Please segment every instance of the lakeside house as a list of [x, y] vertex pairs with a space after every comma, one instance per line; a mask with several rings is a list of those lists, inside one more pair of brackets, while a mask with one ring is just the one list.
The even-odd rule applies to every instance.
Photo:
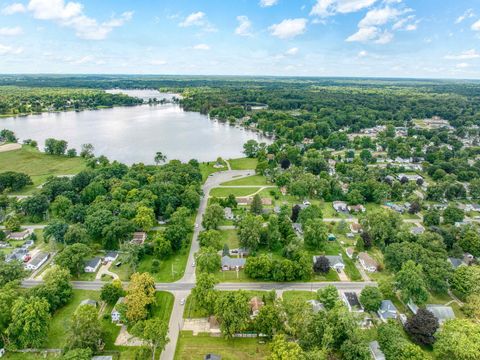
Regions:
[[101, 258], [99, 257], [95, 257], [95, 258], [88, 260], [85, 265], [84, 270], [87, 273], [94, 273], [97, 271], [101, 264]]
[[115, 323], [119, 323], [121, 320], [121, 315], [119, 311], [118, 306], [124, 303], [125, 301], [125, 297], [120, 297], [117, 301], [111, 313], [111, 321]]
[[44, 252], [40, 252], [37, 254], [27, 263], [26, 268], [27, 270], [31, 270], [33, 271], [39, 269], [48, 259], [50, 255], [51, 254]]
[[358, 259], [360, 263], [364, 270], [368, 272], [376, 272], [378, 268], [378, 264], [368, 253], [364, 252], [360, 252], [358, 255]]
[[222, 271], [226, 271], [239, 270], [244, 268], [246, 262], [246, 258], [232, 258], [229, 256], [223, 256], [221, 260], [221, 263]]
[[132, 239], [130, 242], [130, 243], [139, 245], [143, 245], [146, 240], [147, 236], [146, 232], [134, 232], [133, 235]]

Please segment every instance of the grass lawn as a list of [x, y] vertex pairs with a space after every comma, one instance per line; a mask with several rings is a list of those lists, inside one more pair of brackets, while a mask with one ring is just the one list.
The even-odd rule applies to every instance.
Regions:
[[222, 243], [227, 244], [229, 248], [230, 249], [234, 249], [239, 247], [239, 240], [237, 232], [237, 230], [221, 230], [220, 232], [222, 236]]
[[224, 188], [216, 187], [218, 188], [213, 188], [210, 192], [210, 196], [221, 197], [227, 197], [231, 194], [232, 194], [237, 197], [241, 197], [250, 195], [257, 192], [260, 188], [258, 187], [236, 188]]
[[160, 260], [160, 265], [158, 273], [151, 273], [151, 269], [152, 263], [154, 256], [149, 255], [145, 256], [140, 263], [137, 269], [138, 272], [150, 272], [155, 279], [156, 282], [173, 282], [179, 280], [183, 276], [186, 265], [188, 260], [189, 248], [182, 248], [180, 251], [173, 255], [169, 258], [165, 260]]
[[65, 156], [59, 156], [47, 155], [29, 146], [23, 146], [22, 149], [0, 153], [0, 168], [3, 171], [13, 171], [25, 173], [31, 176], [34, 185], [25, 187], [20, 193], [29, 193], [34, 191], [36, 187], [43, 183], [51, 176], [76, 174], [85, 168], [85, 160], [79, 157], [73, 158], [69, 158]]
[[352, 260], [342, 251], [342, 258], [345, 264], [345, 268], [344, 270], [347, 275], [350, 279], [352, 281], [362, 281], [362, 277], [359, 271]]
[[220, 271], [213, 274], [219, 282], [254, 282], [263, 281], [249, 278], [245, 273], [244, 270], [239, 270], [237, 276], [237, 271]]
[[231, 186], [240, 185], [250, 185], [255, 186], [272, 185], [268, 183], [267, 183], [266, 179], [264, 176], [260, 175], [255, 175], [253, 176], [245, 177], [240, 179], [228, 181], [219, 185]]
[[72, 316], [82, 300], [88, 299], [99, 300], [100, 292], [87, 290], [73, 290], [73, 297], [68, 304], [60, 309], [53, 315], [48, 333], [48, 338], [44, 348], [62, 348], [66, 339], [68, 326]]
[[210, 174], [228, 169], [226, 165], [226, 163], [224, 168], [214, 168], [214, 166], [216, 162], [214, 161], [210, 162], [206, 162], [200, 163], [200, 171], [202, 175], [203, 180], [205, 181]]
[[285, 291], [282, 296], [283, 300], [286, 302], [290, 302], [297, 299], [304, 300], [302, 301], [315, 300], [316, 298], [316, 292], [306, 291]]
[[318, 273], [314, 273], [312, 276], [311, 281], [340, 281], [338, 274], [335, 270], [331, 269], [330, 269], [328, 273], [324, 274]]
[[181, 331], [180, 334], [175, 355], [175, 360], [202, 360], [209, 352], [220, 356], [225, 360], [233, 360], [266, 359], [269, 353], [267, 344], [260, 344], [258, 339], [254, 338], [238, 338], [229, 340], [219, 337], [212, 337], [208, 334], [200, 334], [194, 337], [192, 332]]
[[252, 170], [256, 169], [257, 164], [258, 160], [255, 158], [241, 158], [237, 159], [229, 159], [228, 162], [230, 163], [232, 170]]
[[37, 353], [20, 353], [8, 352], [4, 355], [3, 359], [12, 360], [30, 360], [51, 359], [58, 359], [61, 357], [57, 354], [47, 354], [45, 355]]
[[174, 297], [171, 293], [164, 291], [158, 291], [155, 293], [156, 303], [152, 309], [152, 316], [156, 318], [160, 318], [168, 323], [172, 312], [174, 301]]

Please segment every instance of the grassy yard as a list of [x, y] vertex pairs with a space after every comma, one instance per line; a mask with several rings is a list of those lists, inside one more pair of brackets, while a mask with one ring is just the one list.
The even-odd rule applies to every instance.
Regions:
[[335, 270], [331, 269], [330, 269], [328, 273], [324, 274], [318, 273], [314, 273], [312, 276], [311, 281], [330, 281], [334, 282], [336, 281], [340, 281], [338, 274]]
[[31, 176], [33, 183], [34, 184], [25, 188], [21, 193], [29, 193], [34, 191], [36, 187], [43, 183], [51, 176], [76, 174], [85, 168], [85, 160], [79, 157], [73, 158], [69, 158], [65, 156], [59, 156], [47, 155], [29, 146], [23, 146], [22, 149], [0, 153], [0, 168], [3, 171], [13, 171], [25, 173]]
[[200, 163], [200, 171], [202, 175], [203, 180], [205, 181], [210, 174], [224, 170], [228, 169], [227, 168], [226, 163], [224, 163], [225, 167], [223, 168], [216, 168], [213, 166], [217, 163], [214, 161], [210, 162], [206, 162]]
[[212, 337], [208, 334], [200, 334], [195, 336], [190, 332], [182, 331], [180, 334], [175, 355], [175, 360], [202, 360], [209, 353], [220, 355], [225, 360], [235, 360], [266, 359], [269, 353], [267, 344], [260, 344], [258, 339], [254, 338], [250, 339], [244, 338], [240, 338], [229, 340], [219, 337]]
[[229, 248], [230, 249], [234, 249], [239, 247], [239, 240], [237, 232], [237, 230], [222, 230], [220, 232], [222, 236], [222, 243], [227, 244]]
[[362, 277], [359, 271], [355, 265], [352, 259], [351, 259], [347, 256], [346, 255], [344, 251], [342, 251], [342, 258], [345, 264], [345, 272], [352, 282], [353, 281], [361, 281]]
[[255, 158], [241, 158], [237, 159], [229, 159], [228, 162], [230, 163], [232, 170], [247, 170], [256, 169], [257, 164], [258, 160]]
[[244, 185], [261, 186], [272, 185], [268, 183], [267, 183], [266, 179], [264, 176], [260, 175], [256, 175], [252, 176], [246, 177], [240, 179], [228, 181], [219, 185], [230, 186], [234, 186], [238, 185], [242, 186]]
[[302, 301], [315, 300], [316, 298], [316, 292], [306, 291], [287, 291], [283, 293], [282, 297], [285, 302], [290, 302], [297, 299], [304, 300]]
[[164, 291], [157, 291], [155, 295], [156, 300], [156, 304], [152, 307], [152, 316], [156, 318], [160, 318], [168, 323], [172, 312], [174, 301], [174, 297], [171, 293]]
[[219, 187], [212, 189], [210, 192], [210, 196], [221, 197], [226, 197], [232, 194], [237, 197], [249, 196], [250, 195], [257, 192], [260, 188], [258, 187], [236, 188], [224, 188]]

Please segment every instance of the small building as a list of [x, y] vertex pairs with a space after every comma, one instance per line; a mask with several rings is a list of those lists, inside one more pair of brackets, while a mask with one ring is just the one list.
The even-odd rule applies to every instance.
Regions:
[[415, 174], [405, 174], [401, 173], [397, 175], [397, 179], [400, 181], [403, 179], [407, 179], [407, 181], [413, 181], [415, 182], [419, 180], [423, 180], [423, 177], [419, 175]]
[[365, 270], [369, 272], [373, 272], [377, 271], [378, 267], [378, 263], [367, 253], [363, 252], [360, 252], [358, 256], [359, 261], [361, 265]]
[[449, 256], [448, 261], [451, 265], [454, 270], [458, 268], [459, 267], [463, 266], [467, 266], [467, 264], [462, 259], [450, 257]]
[[28, 262], [26, 266], [26, 269], [34, 271], [35, 270], [39, 269], [48, 259], [50, 255], [49, 253], [44, 252], [40, 252]]
[[398, 315], [398, 312], [395, 306], [392, 301], [388, 300], [383, 300], [380, 307], [378, 311], [377, 310], [378, 315], [383, 322], [387, 322], [390, 319], [397, 319]]
[[352, 247], [347, 247], [345, 251], [347, 256], [351, 259], [353, 258], [353, 253], [354, 255], [355, 249]]
[[[331, 268], [338, 272], [344, 270], [345, 266], [341, 255], [334, 256], [330, 255], [326, 255], [325, 258], [327, 258], [329, 262]], [[317, 260], [317, 259], [322, 256], [313, 256], [313, 264], [315, 264]]]
[[143, 245], [147, 237], [147, 234], [144, 232], [134, 232], [133, 235], [132, 240], [130, 241], [132, 244]]
[[441, 324], [448, 320], [455, 319], [455, 315], [453, 310], [452, 307], [443, 305], [433, 304], [427, 304], [425, 308], [429, 311], [436, 317], [440, 324]]
[[3, 357], [4, 356], [6, 352], [5, 348], [0, 348], [0, 357]]
[[101, 259], [100, 257], [96, 257], [86, 262], [84, 269], [85, 272], [88, 273], [94, 273], [97, 271], [101, 264]]
[[34, 241], [32, 240], [27, 240], [22, 246], [22, 248], [27, 249], [31, 248], [34, 244]]
[[221, 260], [221, 264], [223, 272], [224, 271], [239, 270], [245, 267], [246, 259], [242, 258], [232, 258], [229, 256], [223, 256]]
[[363, 312], [363, 309], [356, 293], [354, 292], [345, 292], [343, 293], [342, 294], [342, 299], [346, 305], [350, 312]]
[[117, 251], [110, 251], [108, 252], [107, 252], [104, 258], [104, 260], [108, 262], [112, 262], [116, 260], [118, 260], [117, 259], [119, 255]]
[[347, 204], [345, 202], [341, 201], [334, 201], [332, 204], [333, 208], [338, 212], [347, 212], [348, 210]]
[[12, 232], [8, 234], [7, 239], [14, 241], [26, 240], [25, 239], [31, 234], [31, 230], [28, 229], [23, 231], [17, 232]]
[[227, 220], [234, 220], [234, 215], [231, 208], [229, 207], [225, 207], [224, 210], [224, 218]]
[[95, 300], [89, 299], [85, 299], [80, 302], [80, 306], [86, 306], [84, 305], [92, 306], [96, 308], [97, 306], [97, 301]]
[[336, 240], [336, 236], [332, 233], [329, 233], [327, 238], [329, 242], [330, 241], [334, 241]]
[[363, 205], [359, 204], [357, 205], [349, 206], [347, 207], [349, 212], [352, 213], [362, 213], [366, 211], [366, 209]]
[[27, 258], [28, 254], [28, 252], [26, 249], [22, 248], [16, 248], [9, 254], [5, 257], [5, 262], [18, 261], [23, 261]]
[[119, 305], [124, 303], [125, 301], [125, 297], [120, 297], [116, 303], [111, 313], [111, 318], [112, 322], [117, 323], [121, 321], [121, 315], [118, 309], [118, 307]]
[[350, 223], [350, 229], [351, 233], [356, 234], [360, 233], [362, 231], [362, 227], [361, 224], [354, 222], [352, 223]]
[[303, 236], [303, 228], [301, 223], [293, 223], [292, 226], [294, 230], [299, 236]]
[[317, 313], [321, 311], [325, 311], [325, 309], [324, 305], [317, 300], [308, 300], [307, 303], [311, 306], [314, 313]]
[[414, 235], [420, 235], [424, 233], [425, 229], [423, 226], [415, 226], [410, 229], [410, 233]]
[[380, 348], [378, 341], [373, 341], [369, 343], [369, 347], [373, 360], [386, 360], [386, 358], [384, 354]]
[[249, 304], [251, 312], [251, 317], [256, 317], [258, 314], [260, 310], [264, 305], [264, 303], [259, 297], [255, 296], [256, 297], [251, 298], [249, 302]]

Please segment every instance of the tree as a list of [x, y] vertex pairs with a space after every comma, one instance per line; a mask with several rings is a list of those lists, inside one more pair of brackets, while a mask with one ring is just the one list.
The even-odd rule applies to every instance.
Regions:
[[65, 222], [62, 220], [55, 219], [48, 223], [48, 224], [44, 229], [44, 239], [50, 240], [51, 239], [58, 243], [65, 243], [65, 241], [64, 237], [68, 229], [69, 225]]
[[399, 272], [395, 274], [396, 287], [400, 290], [402, 300], [406, 303], [412, 301], [418, 305], [424, 304], [428, 299], [428, 293], [423, 276], [421, 265], [417, 265], [411, 259], [404, 264]]
[[381, 292], [378, 287], [371, 286], [367, 286], [362, 289], [360, 296], [360, 301], [366, 311], [371, 312], [376, 312], [380, 308], [382, 301], [383, 297]]
[[41, 348], [47, 338], [50, 319], [49, 305], [46, 299], [35, 297], [19, 297], [14, 303], [12, 307], [12, 319], [6, 331], [6, 334], [12, 346], [19, 349], [28, 348]]
[[55, 258], [55, 263], [60, 266], [64, 268], [69, 270], [71, 274], [79, 275], [84, 272], [85, 262], [91, 253], [91, 248], [84, 244], [79, 243], [71, 245], [67, 245]]
[[20, 230], [21, 224], [19, 217], [15, 215], [10, 215], [12, 216], [8, 216], [4, 222], [5, 229], [9, 231], [15, 232]]
[[129, 323], [135, 323], [146, 318], [148, 314], [148, 306], [154, 303], [155, 299], [155, 282], [152, 276], [147, 273], [136, 273], [131, 276], [125, 300], [126, 309], [125, 313], [125, 317]]
[[94, 147], [93, 145], [88, 143], [89, 144], [82, 144], [81, 147], [80, 156], [84, 158], [90, 158], [94, 157]]
[[320, 272], [325, 274], [329, 272], [330, 268], [330, 263], [328, 259], [324, 256], [318, 256], [315, 261], [313, 268], [315, 272]]
[[251, 212], [256, 215], [261, 215], [263, 210], [263, 207], [261, 198], [259, 194], [255, 194], [252, 200], [251, 206], [250, 209]]
[[352, 205], [356, 205], [365, 203], [365, 199], [361, 192], [357, 189], [352, 189], [347, 195], [347, 199], [348, 203]]
[[329, 310], [333, 309], [339, 300], [339, 296], [338, 291], [336, 287], [332, 285], [328, 285], [322, 289], [317, 290], [317, 298], [324, 306], [327, 310]]
[[321, 209], [318, 205], [311, 205], [300, 211], [297, 221], [303, 225], [305, 226], [308, 220], [321, 219], [323, 219], [323, 213]]
[[17, 261], [8, 262], [0, 261], [0, 288], [4, 286], [8, 283], [17, 280], [21, 280], [26, 274], [24, 267], [22, 263]]
[[458, 292], [465, 297], [472, 294], [480, 293], [480, 266], [459, 266], [455, 271], [450, 281], [450, 285], [452, 289]]
[[70, 225], [65, 233], [64, 238], [64, 242], [69, 245], [77, 243], [87, 244], [91, 241], [88, 235], [87, 230], [83, 224], [73, 224], [71, 225]]
[[467, 295], [466, 301], [463, 307], [462, 306], [462, 310], [467, 317], [471, 319], [475, 320], [480, 323], [480, 294], [473, 294], [468, 296]]
[[7, 284], [0, 287], [0, 332], [4, 332], [10, 323], [12, 316], [11, 310], [14, 303], [20, 296], [20, 291], [18, 282], [11, 282]]
[[70, 282], [71, 275], [69, 271], [56, 265], [48, 269], [43, 276], [43, 283], [32, 290], [33, 295], [47, 300], [49, 304], [49, 308], [52, 313], [69, 302], [73, 294], [73, 288]]
[[272, 341], [269, 346], [270, 350], [270, 354], [267, 360], [289, 360], [293, 359], [298, 360], [302, 360], [306, 359], [304, 353], [302, 349], [298, 344], [294, 342], [290, 342], [286, 340], [285, 335], [276, 335]]
[[254, 327], [258, 333], [263, 334], [270, 338], [278, 332], [282, 330], [284, 326], [284, 321], [283, 316], [278, 306], [274, 304], [267, 304], [260, 309], [257, 315], [254, 320]]
[[22, 189], [28, 185], [32, 185], [33, 183], [29, 175], [22, 173], [10, 171], [0, 173], [0, 193], [6, 191], [4, 190], [11, 191], [18, 191]]
[[66, 348], [68, 350], [79, 348], [86, 348], [90, 349], [94, 352], [98, 350], [103, 341], [103, 336], [104, 334], [101, 322], [98, 318], [98, 311], [95, 306], [89, 305], [82, 305], [77, 308], [72, 317], [71, 322], [67, 331]]
[[155, 163], [158, 165], [161, 163], [165, 162], [167, 160], [167, 156], [165, 155], [161, 152], [156, 152], [154, 159]]
[[260, 243], [261, 229], [262, 231], [263, 221], [261, 217], [250, 214], [246, 214], [244, 218], [239, 222], [238, 227], [239, 228], [238, 233], [240, 244], [244, 247], [249, 249], [253, 251], [257, 249]]
[[385, 210], [380, 211], [367, 213], [363, 226], [364, 230], [371, 236], [373, 243], [380, 247], [383, 247], [394, 241], [395, 238], [403, 222], [399, 214], [393, 211]]
[[221, 293], [218, 297], [215, 304], [215, 314], [220, 323], [220, 328], [224, 336], [228, 338], [232, 338], [234, 334], [244, 330], [249, 321], [250, 312], [250, 308], [248, 304], [248, 298], [245, 292], [241, 290], [238, 291]]
[[470, 252], [473, 256], [478, 257], [480, 256], [480, 236], [476, 230], [472, 229], [468, 229], [464, 234], [462, 234], [459, 240], [459, 244], [462, 249], [466, 252]]
[[437, 336], [437, 340], [434, 346], [434, 353], [439, 360], [474, 360], [478, 358], [478, 354], [480, 354], [480, 324], [464, 319], [455, 319], [445, 323]]
[[125, 291], [123, 289], [122, 284], [120, 280], [113, 280], [113, 281], [104, 285], [103, 286], [101, 290], [100, 299], [108, 304], [113, 305], [117, 302], [119, 298], [125, 295]]
[[402, 330], [396, 322], [389, 320], [388, 322], [380, 325], [378, 329], [378, 340], [381, 350], [384, 352], [386, 359], [393, 360], [425, 360], [425, 356], [420, 347], [409, 342], [405, 337]]
[[327, 227], [325, 223], [322, 219], [315, 219], [311, 220], [307, 220], [304, 231], [304, 241], [306, 246], [311, 249], [320, 250], [324, 248], [327, 242], [328, 238], [328, 231]]
[[54, 217], [61, 218], [65, 218], [66, 214], [67, 214], [69, 209], [73, 206], [73, 204], [71, 200], [65, 196], [61, 195], [60, 195], [55, 198], [55, 199], [50, 205], [50, 211]]
[[131, 330], [132, 334], [146, 341], [150, 346], [152, 353], [152, 360], [156, 360], [156, 352], [158, 348], [161, 352], [169, 341], [169, 338], [167, 337], [168, 329], [168, 324], [163, 320], [159, 318], [150, 319], [138, 322], [133, 326]]
[[199, 240], [200, 246], [205, 247], [210, 247], [219, 250], [222, 248], [222, 236], [220, 232], [216, 230], [209, 230], [205, 231], [202, 231], [199, 235]]
[[49, 207], [49, 203], [48, 198], [44, 195], [40, 194], [36, 194], [32, 196], [25, 199], [21, 202], [21, 207], [26, 216], [30, 217], [33, 221], [37, 222], [42, 220], [47, 211]]
[[216, 249], [211, 247], [202, 247], [195, 255], [196, 262], [198, 269], [202, 272], [213, 273], [218, 272], [221, 267], [221, 261]]
[[222, 207], [218, 204], [213, 204], [209, 206], [208, 206], [203, 217], [203, 219], [202, 224], [204, 228], [208, 230], [213, 229], [217, 229], [223, 219], [224, 215], [224, 211]]
[[140, 206], [137, 210], [136, 214], [133, 220], [134, 224], [136, 225], [137, 229], [147, 231], [151, 229], [154, 226], [155, 222], [155, 215], [153, 209], [150, 208], [145, 206]]
[[440, 214], [437, 210], [431, 209], [425, 213], [423, 223], [427, 226], [437, 226], [440, 224], [440, 220], [441, 220]]
[[415, 214], [421, 211], [422, 208], [419, 202], [417, 201], [413, 201], [410, 206], [408, 210], [409, 213], [411, 214]]
[[249, 140], [243, 145], [244, 153], [245, 155], [250, 158], [253, 158], [257, 156], [259, 149], [259, 145], [257, 141], [253, 140]]
[[154, 253], [157, 257], [161, 259], [165, 259], [169, 257], [172, 253], [172, 247], [170, 241], [167, 240], [164, 235], [159, 233], [160, 234], [156, 234], [153, 240], [154, 248]]
[[49, 138], [45, 140], [45, 153], [51, 155], [64, 155], [66, 150], [67, 150], [68, 144], [65, 140], [58, 140], [51, 138]]
[[451, 205], [450, 205], [444, 210], [443, 215], [443, 222], [446, 224], [455, 224], [455, 222], [462, 222], [464, 218], [464, 212], [463, 210]]
[[273, 214], [269, 216], [266, 233], [267, 241], [268, 248], [271, 250], [277, 249], [280, 245], [281, 240], [282, 236], [280, 232], [279, 221], [278, 216]]
[[61, 360], [90, 360], [92, 357], [92, 351], [89, 349], [74, 349], [66, 352], [61, 358]]
[[192, 297], [196, 304], [202, 309], [206, 310], [209, 315], [214, 313], [215, 305], [216, 300], [218, 296], [218, 292], [214, 288], [217, 281], [214, 275], [209, 274], [205, 273], [200, 273], [197, 278], [196, 285], [192, 290]]
[[410, 336], [414, 342], [420, 345], [431, 345], [436, 341], [434, 336], [439, 327], [439, 323], [435, 316], [429, 311], [425, 309], [421, 308], [413, 316], [408, 319], [405, 325], [405, 329]]

